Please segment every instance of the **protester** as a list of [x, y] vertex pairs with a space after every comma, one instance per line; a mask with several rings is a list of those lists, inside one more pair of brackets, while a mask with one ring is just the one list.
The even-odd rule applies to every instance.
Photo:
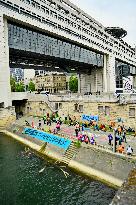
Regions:
[[118, 132], [118, 136], [119, 134], [121, 137], [122, 130], [120, 125], [118, 125], [118, 130], [117, 128]]
[[121, 135], [119, 138], [119, 145], [122, 145], [122, 140], [123, 142]]
[[60, 126], [62, 123], [62, 119], [63, 118], [59, 117]]
[[122, 134], [123, 140], [126, 144], [127, 143], [126, 138], [126, 129], [123, 127]]
[[75, 130], [76, 137], [78, 137], [78, 133], [80, 128], [79, 122], [78, 124], [76, 121]]
[[94, 132], [95, 130], [99, 131], [99, 127], [97, 123], [94, 125]]
[[108, 136], [109, 140], [109, 144], [110, 146], [113, 139], [112, 135], [110, 134]]
[[47, 125], [51, 126], [51, 120], [49, 116], [47, 118]]
[[85, 127], [83, 123], [82, 124], [82, 131], [84, 131]]
[[39, 118], [39, 129], [41, 129], [41, 120]]
[[26, 125], [29, 126], [30, 126], [30, 124], [26, 119], [25, 121]]
[[58, 120], [56, 126], [57, 131], [60, 131], [60, 122]]
[[53, 134], [57, 134], [58, 132], [57, 133], [57, 129], [56, 127], [53, 131]]
[[94, 137], [92, 135], [92, 138], [90, 140], [90, 144], [94, 145], [95, 143]]
[[85, 135], [82, 135], [81, 140], [81, 142], [84, 142], [85, 138]]
[[84, 141], [85, 141], [86, 144], [90, 143], [89, 142], [89, 138], [90, 137], [86, 136]]
[[45, 114], [43, 118], [44, 124], [46, 124], [46, 118]]
[[32, 128], [34, 128], [34, 121], [32, 121]]
[[127, 148], [127, 155], [132, 155], [133, 150], [131, 146], [129, 145]]
[[124, 145], [120, 145], [117, 150], [119, 153], [124, 153]]

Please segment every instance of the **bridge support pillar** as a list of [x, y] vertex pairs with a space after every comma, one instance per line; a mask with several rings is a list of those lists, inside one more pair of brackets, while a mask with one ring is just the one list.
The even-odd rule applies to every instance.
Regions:
[[98, 69], [94, 68], [92, 68], [91, 73], [92, 74], [83, 74], [79, 75], [78, 84], [78, 92], [83, 94], [86, 93], [90, 93], [90, 92], [94, 93], [98, 91], [103, 92], [103, 69], [99, 68]]
[[116, 90], [116, 83], [115, 68], [115, 57], [112, 53], [111, 55], [104, 55], [104, 61], [103, 76], [103, 82], [104, 92], [114, 93]]
[[4, 15], [0, 14], [0, 103], [3, 103], [5, 108], [12, 105], [11, 96], [10, 79], [9, 59], [9, 55], [8, 38], [8, 27], [7, 20], [2, 16]]

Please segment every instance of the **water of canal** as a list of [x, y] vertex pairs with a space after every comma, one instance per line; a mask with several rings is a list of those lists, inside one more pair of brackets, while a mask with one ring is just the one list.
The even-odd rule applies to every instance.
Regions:
[[[69, 176], [68, 178], [65, 177], [63, 172], [57, 167], [40, 158], [33, 154], [31, 155], [25, 154], [24, 150], [24, 146], [20, 144], [14, 140], [4, 135], [0, 134], [0, 204], [3, 205], [109, 205], [116, 192], [117, 191], [100, 182], [85, 178], [69, 171], [68, 170]], [[44, 171], [41, 173], [38, 171], [45, 167]]]

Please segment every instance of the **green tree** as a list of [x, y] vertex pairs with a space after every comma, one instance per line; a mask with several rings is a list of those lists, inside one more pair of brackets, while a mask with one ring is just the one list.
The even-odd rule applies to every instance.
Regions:
[[79, 91], [78, 90], [78, 80], [77, 76], [73, 75], [70, 77], [69, 86], [70, 91], [75, 92]]
[[19, 92], [24, 92], [25, 91], [25, 87], [23, 83], [21, 82], [17, 83], [16, 84], [16, 90], [14, 91]]
[[15, 78], [14, 78], [10, 76], [10, 82], [11, 88], [11, 92], [15, 92], [16, 90], [16, 82]]
[[31, 91], [35, 91], [35, 84], [31, 81], [30, 81], [28, 86], [28, 90]]

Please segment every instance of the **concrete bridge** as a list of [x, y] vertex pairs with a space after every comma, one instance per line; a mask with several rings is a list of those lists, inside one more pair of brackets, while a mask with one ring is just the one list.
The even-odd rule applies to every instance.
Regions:
[[122, 89], [122, 76], [120, 73], [120, 68], [124, 73], [124, 75], [136, 75], [136, 50], [122, 40], [108, 33], [105, 27], [73, 4], [67, 0], [48, 0], [44, 1], [40, 0], [0, 0], [0, 78], [0, 103], [3, 107], [7, 107], [12, 104], [10, 86], [10, 73], [9, 66], [13, 67], [16, 66], [27, 68], [28, 67], [34, 68], [36, 67], [46, 69], [64, 70], [70, 73], [73, 68], [79, 75], [79, 93], [100, 91], [105, 93], [108, 92], [115, 92], [117, 88]]

